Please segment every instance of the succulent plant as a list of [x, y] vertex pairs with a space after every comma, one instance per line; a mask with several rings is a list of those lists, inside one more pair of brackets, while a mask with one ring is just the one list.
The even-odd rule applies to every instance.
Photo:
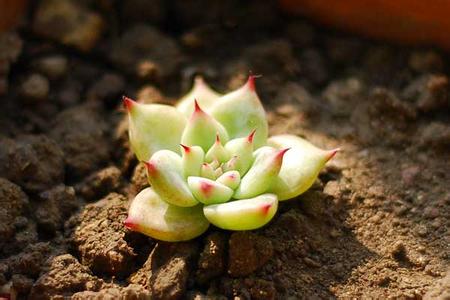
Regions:
[[314, 182], [325, 163], [334, 156], [338, 149], [328, 151], [317, 148], [302, 138], [292, 135], [279, 135], [268, 138], [268, 125], [264, 109], [255, 90], [255, 77], [251, 75], [245, 85], [235, 91], [222, 95], [212, 90], [200, 77], [196, 78], [192, 90], [174, 106], [159, 104], [140, 104], [124, 96], [124, 104], [128, 112], [129, 122], [129, 135], [131, 147], [139, 160], [145, 163], [150, 187], [144, 189], [132, 200], [124, 226], [163, 241], [180, 241], [192, 239], [204, 233], [211, 223], [220, 228], [228, 230], [252, 230], [267, 224], [276, 213], [279, 201], [291, 199], [305, 192]]

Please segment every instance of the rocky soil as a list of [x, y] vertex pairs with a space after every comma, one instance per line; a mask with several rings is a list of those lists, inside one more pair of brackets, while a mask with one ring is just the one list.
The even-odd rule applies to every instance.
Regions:
[[[450, 91], [448, 54], [435, 49], [396, 46], [367, 40], [320, 28], [302, 19], [282, 15], [274, 1], [152, 1], [41, 0], [33, 1], [23, 23], [17, 30], [0, 34], [0, 276], [0, 295], [27, 299], [283, 299], [340, 298], [450, 299]], [[228, 91], [243, 83], [249, 71], [263, 75], [257, 82], [257, 88], [268, 114], [272, 134], [287, 133], [298, 134], [325, 148], [339, 147], [343, 149], [321, 174], [311, 190], [294, 200], [283, 202], [274, 220], [264, 228], [250, 232], [226, 232], [213, 228], [192, 242], [163, 243], [125, 229], [123, 224], [129, 200], [147, 184], [143, 170], [129, 150], [124, 115], [119, 100], [123, 93], [146, 103], [172, 103], [187, 90], [196, 74], [202, 74], [218, 91]]]

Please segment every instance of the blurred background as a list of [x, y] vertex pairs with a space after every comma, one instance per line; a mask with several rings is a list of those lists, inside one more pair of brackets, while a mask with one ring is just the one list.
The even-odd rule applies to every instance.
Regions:
[[[46, 299], [53, 297], [102, 297], [142, 299], [228, 299], [370, 298], [435, 299], [450, 291], [449, 258], [450, 107], [449, 85], [450, 1], [324, 0], [237, 1], [175, 0], [0, 0], [0, 297]], [[144, 169], [128, 148], [127, 124], [120, 101], [123, 94], [143, 103], [173, 103], [190, 89], [194, 76], [201, 74], [214, 89], [224, 93], [242, 85], [250, 72], [263, 76], [257, 79], [257, 90], [267, 112], [272, 134], [288, 133], [302, 135], [323, 148], [341, 147], [343, 151], [327, 167], [309, 192], [290, 202], [283, 203], [272, 224], [256, 232], [230, 233], [211, 228], [205, 235], [189, 243], [165, 244], [131, 233], [122, 226], [130, 197], [147, 185]]]

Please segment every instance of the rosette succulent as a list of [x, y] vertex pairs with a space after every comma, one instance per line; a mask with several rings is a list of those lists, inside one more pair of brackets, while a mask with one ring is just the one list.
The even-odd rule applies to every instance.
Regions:
[[291, 135], [279, 135], [268, 138], [268, 125], [264, 109], [255, 90], [254, 76], [250, 76], [245, 85], [235, 91], [222, 95], [211, 89], [201, 78], [196, 78], [192, 90], [179, 101], [175, 107], [161, 104], [140, 104], [124, 96], [124, 103], [128, 112], [130, 145], [139, 160], [145, 163], [150, 187], [144, 189], [132, 200], [124, 226], [163, 241], [180, 241], [192, 239], [204, 233], [211, 223], [220, 228], [228, 230], [250, 230], [258, 228], [269, 222], [276, 213], [279, 201], [291, 199], [305, 192], [314, 182], [325, 163], [336, 154], [337, 149], [328, 151], [317, 148], [302, 138]]

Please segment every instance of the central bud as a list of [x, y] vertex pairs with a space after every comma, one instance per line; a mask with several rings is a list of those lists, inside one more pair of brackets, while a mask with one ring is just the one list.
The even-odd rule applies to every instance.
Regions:
[[[278, 173], [281, 167], [283, 157], [286, 150], [280, 150], [270, 147], [262, 147], [255, 151], [254, 140], [256, 129], [254, 129], [246, 136], [229, 140], [227, 132], [220, 123], [202, 110], [197, 101], [194, 102], [194, 110], [183, 134], [181, 148], [182, 156], [179, 165], [183, 177], [177, 176], [175, 158], [172, 154], [163, 152], [146, 163], [148, 176], [153, 187], [157, 189], [161, 185], [160, 194], [165, 195], [171, 199], [166, 199], [169, 203], [174, 200], [187, 206], [197, 201], [207, 205], [224, 203], [232, 199], [242, 199], [256, 196], [267, 189], [268, 184]], [[166, 166], [169, 159], [173, 170]], [[175, 198], [173, 190], [177, 191]]]

